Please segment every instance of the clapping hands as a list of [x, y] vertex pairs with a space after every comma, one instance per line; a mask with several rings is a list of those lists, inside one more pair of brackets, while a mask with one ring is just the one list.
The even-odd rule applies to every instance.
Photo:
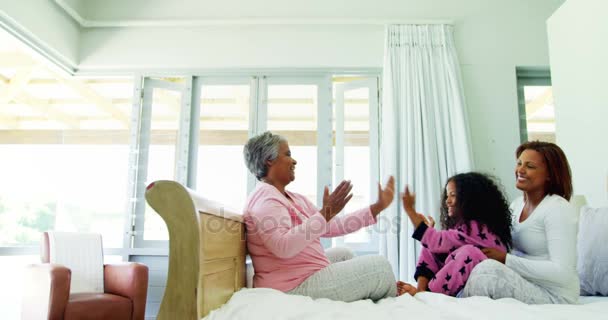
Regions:
[[392, 202], [394, 198], [395, 180], [393, 176], [390, 176], [384, 189], [379, 182], [378, 185], [378, 200], [373, 204], [370, 207], [372, 214], [375, 217], [383, 210], [387, 208]]
[[352, 185], [350, 181], [343, 180], [330, 195], [327, 185], [324, 190], [323, 201], [323, 206], [321, 212], [327, 221], [329, 221], [336, 215], [341, 212], [345, 205], [349, 202], [353, 195], [349, 193], [352, 189]]
[[405, 191], [401, 194], [404, 209], [408, 217], [416, 229], [420, 224], [420, 223], [424, 223], [430, 227], [434, 227], [435, 223], [434, 219], [430, 216], [426, 217], [422, 214], [415, 211], [415, 193], [410, 191], [408, 186], [406, 186]]

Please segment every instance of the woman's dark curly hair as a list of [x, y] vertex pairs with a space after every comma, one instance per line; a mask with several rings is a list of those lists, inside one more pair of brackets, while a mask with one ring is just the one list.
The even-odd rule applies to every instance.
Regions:
[[511, 228], [512, 226], [512, 215], [500, 184], [495, 179], [488, 175], [476, 172], [471, 172], [454, 175], [446, 183], [446, 187], [449, 182], [453, 181], [456, 187], [456, 206], [459, 217], [449, 217], [446, 201], [448, 195], [444, 187], [442, 198], [440, 222], [444, 230], [450, 229], [460, 223], [465, 223], [470, 231], [469, 222], [473, 220], [485, 226], [494, 234], [499, 237], [500, 241], [505, 245], [509, 251], [512, 246]]

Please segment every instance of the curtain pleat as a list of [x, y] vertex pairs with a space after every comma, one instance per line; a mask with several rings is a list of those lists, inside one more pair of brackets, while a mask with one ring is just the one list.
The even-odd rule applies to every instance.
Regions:
[[[406, 184], [416, 193], [416, 210], [426, 215], [432, 215], [439, 224], [439, 210], [442, 190], [448, 177], [460, 172], [470, 171], [473, 167], [470, 140], [461, 74], [453, 38], [453, 27], [448, 25], [391, 25], [386, 28], [381, 120], [381, 176], [395, 175], [397, 191], [402, 192]], [[400, 195], [395, 201], [381, 216], [380, 251], [392, 264], [397, 278], [412, 282], [420, 246], [411, 237], [413, 227], [403, 212]]]

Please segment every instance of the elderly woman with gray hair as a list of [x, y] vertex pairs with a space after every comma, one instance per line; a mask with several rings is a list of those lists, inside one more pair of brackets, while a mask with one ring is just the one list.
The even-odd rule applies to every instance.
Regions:
[[325, 186], [322, 209], [318, 209], [305, 196], [285, 190], [286, 186], [295, 179], [296, 160], [292, 158], [288, 143], [283, 137], [268, 131], [250, 139], [244, 147], [244, 156], [247, 167], [260, 182], [248, 198], [244, 211], [244, 218], [247, 230], [247, 246], [255, 268], [254, 287], [273, 288], [287, 293], [349, 302], [364, 299], [376, 300], [396, 296], [396, 281], [389, 262], [382, 256], [367, 256], [355, 257], [348, 251], [338, 254], [325, 254], [319, 238], [341, 236], [375, 223], [378, 214], [392, 202], [394, 195], [394, 178], [390, 178], [385, 188], [378, 186], [378, 200], [369, 206], [347, 215], [337, 215], [351, 198], [352, 184], [348, 181], [342, 181], [331, 194]]

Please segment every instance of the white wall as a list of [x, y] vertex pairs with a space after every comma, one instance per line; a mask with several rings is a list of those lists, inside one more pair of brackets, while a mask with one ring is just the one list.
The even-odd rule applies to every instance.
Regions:
[[62, 10], [51, 1], [47, 0], [0, 0], [0, 15], [3, 20], [7, 17], [18, 24], [21, 29], [17, 31], [33, 35], [46, 50], [52, 51], [55, 56], [67, 63], [74, 65], [78, 62], [79, 40], [80, 34], [78, 25]]
[[284, 67], [299, 68], [326, 67], [381, 67], [383, 54], [383, 26], [283, 26], [230, 26], [226, 27], [118, 28], [106, 28], [88, 29], [83, 32], [80, 69], [87, 71], [99, 69], [116, 68], [136, 69], [147, 68], [177, 69], [184, 68], [194, 69], [241, 68], [280, 68]]
[[568, 0], [548, 21], [549, 44], [556, 113], [557, 143], [564, 148], [572, 167], [575, 193], [585, 195], [591, 206], [608, 206], [608, 121], [608, 93], [606, 77], [608, 73], [608, 20], [605, 15], [608, 10], [608, 0]]

